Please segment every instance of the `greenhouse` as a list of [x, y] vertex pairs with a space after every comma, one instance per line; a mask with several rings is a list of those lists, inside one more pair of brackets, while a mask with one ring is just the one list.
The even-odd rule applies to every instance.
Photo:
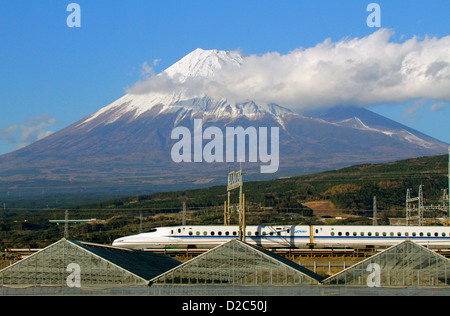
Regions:
[[446, 286], [450, 285], [450, 260], [423, 246], [417, 244], [409, 240], [405, 240], [399, 244], [389, 248], [326, 279], [322, 282], [326, 285], [377, 287], [403, 287], [407, 286], [420, 287], [433, 287]]
[[235, 239], [229, 241], [183, 263], [166, 255], [63, 239], [46, 248], [0, 271], [0, 295], [53, 295], [58, 294], [79, 295], [219, 295], [239, 293], [245, 295], [381, 295], [419, 294], [435, 295], [436, 293], [450, 295], [450, 260], [425, 247], [408, 240], [402, 242], [356, 264], [326, 279], [298, 264], [280, 255]]
[[151, 285], [269, 285], [280, 285], [284, 286], [294, 285], [298, 286], [305, 285], [318, 285], [322, 278], [320, 276], [305, 268], [283, 257], [270, 252], [258, 247], [252, 246], [236, 239], [232, 240], [209, 251], [149, 281]]
[[150, 253], [75, 241], [63, 239], [46, 248], [0, 271], [0, 285], [13, 288], [21, 288], [34, 286], [91, 287], [148, 285], [148, 280], [182, 263], [166, 255]]

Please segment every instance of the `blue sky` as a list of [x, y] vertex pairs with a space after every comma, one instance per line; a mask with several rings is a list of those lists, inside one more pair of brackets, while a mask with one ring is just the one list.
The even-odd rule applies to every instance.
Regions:
[[[392, 41], [401, 42], [414, 36], [421, 38], [427, 36], [440, 38], [450, 35], [449, 0], [417, 1], [388, 0], [384, 1], [326, 1], [322, 0], [294, 1], [243, 0], [211, 1], [198, 0], [194, 1], [81, 0], [75, 1], [51, 0], [22, 0], [18, 1], [1, 1], [0, 6], [0, 154], [11, 151], [51, 132], [55, 132], [91, 114], [119, 98], [142, 77], [141, 67], [144, 62], [151, 63], [159, 59], [154, 71], [160, 72], [197, 48], [229, 50], [239, 49], [245, 54], [263, 54], [271, 51], [286, 54], [300, 47], [313, 47], [329, 38], [334, 42], [347, 38], [362, 38], [380, 29], [368, 27], [366, 20], [370, 12], [365, 11], [370, 2], [379, 3], [381, 10], [381, 27], [393, 30]], [[382, 104], [370, 107], [374, 111], [450, 144], [450, 102], [446, 100], [415, 99], [399, 104]], [[71, 2], [79, 3], [81, 10], [81, 28], [69, 28], [65, 22], [69, 14], [66, 9]]]

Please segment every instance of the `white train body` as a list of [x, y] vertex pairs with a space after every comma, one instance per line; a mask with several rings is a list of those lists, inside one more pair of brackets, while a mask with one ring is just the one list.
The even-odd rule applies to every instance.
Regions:
[[[354, 249], [371, 247], [380, 248], [395, 245], [408, 238], [413, 241], [431, 248], [444, 249], [450, 249], [450, 227], [432, 226], [297, 226], [280, 225], [276, 226], [264, 226], [246, 226], [246, 242], [266, 248], [354, 248]], [[215, 247], [234, 238], [238, 238], [238, 226], [176, 226], [174, 227], [159, 227], [145, 233], [119, 238], [113, 242], [113, 246], [135, 249], [193, 248], [206, 249]]]

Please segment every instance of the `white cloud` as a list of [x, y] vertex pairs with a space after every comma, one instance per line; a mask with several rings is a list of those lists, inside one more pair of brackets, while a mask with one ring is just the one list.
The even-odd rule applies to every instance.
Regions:
[[430, 107], [430, 109], [431, 111], [436, 112], [440, 112], [444, 110], [444, 109], [448, 107], [449, 103], [439, 102], [434, 104]]
[[181, 89], [189, 91], [188, 95], [197, 95], [206, 94], [218, 98], [226, 97], [231, 101], [240, 102], [251, 99], [257, 102], [274, 103], [299, 111], [313, 108], [340, 105], [366, 106], [390, 103], [403, 103], [409, 100], [430, 99], [440, 102], [450, 100], [450, 35], [442, 38], [426, 37], [421, 39], [416, 37], [397, 43], [391, 41], [392, 31], [385, 29], [381, 29], [363, 38], [344, 39], [335, 43], [329, 39], [311, 48], [299, 48], [287, 54], [273, 52], [262, 55], [254, 55], [246, 56], [241, 67], [222, 68], [214, 77], [206, 79], [189, 79], [182, 83], [171, 77], [160, 75], [138, 83], [127, 92], [133, 93], [164, 92], [168, 93]]
[[408, 119], [412, 122], [422, 117], [419, 114], [419, 112], [422, 108], [426, 106], [427, 102], [427, 100], [423, 99], [419, 99], [421, 100], [416, 100], [411, 106], [405, 109], [401, 117], [402, 119], [405, 118], [410, 118]]
[[152, 66], [150, 66], [146, 60], [141, 66], [141, 75], [145, 80], [149, 80], [151, 78], [155, 76], [155, 71], [154, 69], [160, 61], [160, 59], [155, 59], [152, 64]]
[[25, 122], [19, 125], [13, 125], [5, 129], [0, 129], [0, 141], [5, 140], [10, 144], [17, 144], [16, 149], [22, 148], [28, 145], [53, 134], [53, 132], [48, 130], [48, 126], [49, 127], [56, 124], [56, 120], [48, 114], [44, 114], [36, 117], [31, 117], [27, 118]]
[[421, 40], [414, 38], [402, 43], [390, 43], [391, 31], [384, 29], [362, 39], [348, 39], [335, 43], [328, 40], [309, 49], [298, 49], [286, 55], [271, 53], [261, 56], [248, 56], [240, 71], [229, 72], [219, 84], [235, 98], [245, 98], [267, 102], [273, 102], [296, 109], [344, 104], [348, 105], [367, 106], [382, 103], [397, 103], [419, 98], [441, 100], [450, 100], [450, 36], [441, 39], [427, 38]]

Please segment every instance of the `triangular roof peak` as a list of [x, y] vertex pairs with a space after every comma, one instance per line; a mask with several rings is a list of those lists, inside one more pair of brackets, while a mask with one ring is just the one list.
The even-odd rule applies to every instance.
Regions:
[[250, 245], [237, 239], [233, 239], [221, 245], [220, 245], [197, 257], [188, 261], [177, 267], [151, 280], [149, 284], [217, 284], [250, 285], [309, 285], [318, 284], [322, 279], [320, 276], [305, 268], [279, 255], [270, 252], [261, 248]]
[[378, 286], [445, 286], [450, 285], [450, 260], [420, 244], [416, 243], [409, 239], [407, 239], [393, 246], [354, 265], [324, 280], [323, 283], [327, 285], [336, 285], [367, 286], [369, 281], [372, 282], [375, 277], [379, 282]]

